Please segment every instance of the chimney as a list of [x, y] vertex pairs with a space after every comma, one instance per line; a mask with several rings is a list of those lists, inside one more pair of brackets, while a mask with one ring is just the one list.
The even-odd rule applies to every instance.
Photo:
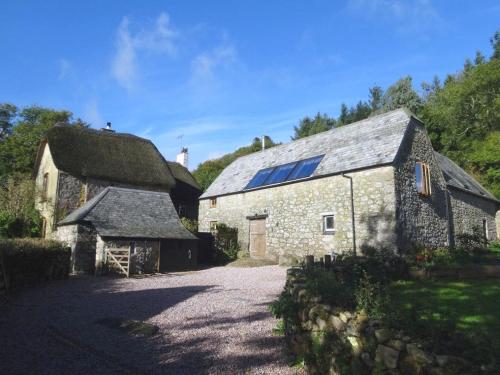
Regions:
[[265, 149], [265, 137], [264, 134], [261, 138], [262, 147], [262, 151], [266, 150]]
[[111, 126], [111, 122], [107, 122], [106, 126], [105, 128], [101, 128], [102, 131], [110, 132], [114, 132], [116, 131], [112, 130]]
[[186, 168], [188, 168], [188, 149], [184, 147], [180, 150], [182, 151], [177, 155], [176, 160], [177, 162]]

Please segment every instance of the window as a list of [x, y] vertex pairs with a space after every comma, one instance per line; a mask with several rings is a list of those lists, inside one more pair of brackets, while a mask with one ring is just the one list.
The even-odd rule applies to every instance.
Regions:
[[42, 229], [41, 233], [43, 238], [46, 238], [47, 224], [47, 220], [44, 218], [42, 218]]
[[415, 167], [416, 183], [418, 193], [424, 196], [431, 196], [431, 189], [430, 172], [429, 165], [421, 162], [417, 162]]
[[324, 215], [323, 218], [323, 233], [326, 234], [333, 234], [335, 230], [334, 227], [334, 215]]
[[136, 248], [136, 243], [134, 242], [130, 242], [130, 255], [133, 255], [137, 253]]
[[217, 223], [219, 222], [215, 221], [210, 221], [209, 226], [210, 224], [210, 232], [214, 233], [215, 232], [217, 231]]
[[489, 236], [488, 225], [487, 219], [483, 218], [482, 222], [483, 224], [483, 232], [484, 238], [486, 241], [489, 240]]
[[210, 201], [210, 207], [212, 208], [216, 208], [217, 204], [217, 198], [211, 198]]
[[258, 171], [245, 188], [246, 189], [252, 189], [261, 186], [279, 183], [309, 177], [315, 170], [321, 161], [324, 155], [320, 155], [315, 157], [298, 161], [264, 169]]
[[43, 177], [42, 194], [42, 199], [45, 200], [47, 199], [48, 193], [48, 184], [49, 174], [47, 173], [45, 173]]

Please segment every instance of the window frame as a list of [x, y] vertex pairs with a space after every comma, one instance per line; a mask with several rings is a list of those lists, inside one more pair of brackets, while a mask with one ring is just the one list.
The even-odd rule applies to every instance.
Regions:
[[217, 197], [213, 197], [215, 198], [210, 198], [210, 208], [216, 208], [217, 206]]
[[[417, 161], [415, 167], [415, 182], [418, 193], [422, 196], [431, 196], [432, 192], [431, 176], [429, 164], [425, 163], [421, 161]], [[421, 183], [421, 186], [419, 186], [417, 178], [417, 173], [420, 173]], [[416, 169], [420, 169], [420, 172], [418, 170]]]
[[217, 232], [217, 229], [218, 221], [212, 220], [214, 221], [209, 221], [209, 228], [211, 233], [213, 233]]
[[[334, 234], [335, 232], [335, 215], [333, 214], [323, 214], [322, 217], [322, 222], [323, 234], [327, 235], [330, 234]], [[332, 220], [332, 228], [328, 228], [327, 223], [327, 221], [330, 217]]]
[[48, 190], [49, 178], [49, 174], [47, 171], [45, 174], [44, 172], [42, 183], [42, 193], [41, 195], [42, 201], [46, 201], [48, 197]]

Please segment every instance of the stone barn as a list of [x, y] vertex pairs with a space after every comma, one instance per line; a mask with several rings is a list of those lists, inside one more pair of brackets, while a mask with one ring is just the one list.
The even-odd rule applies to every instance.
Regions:
[[197, 262], [197, 238], [182, 225], [168, 193], [113, 187], [108, 187], [58, 223], [57, 237], [67, 243], [72, 249], [71, 263], [74, 272], [93, 272], [100, 274], [108, 270], [114, 270], [125, 275], [189, 269], [195, 267]]
[[237, 228], [240, 247], [249, 250], [251, 256], [274, 259], [284, 263], [310, 255], [322, 256], [327, 254], [351, 251], [361, 253], [367, 248], [387, 249], [401, 253], [420, 245], [432, 248], [453, 245], [457, 235], [478, 228], [489, 241], [497, 238], [495, 215], [500, 203], [495, 197], [452, 161], [434, 151], [422, 122], [406, 110], [400, 109], [238, 158], [222, 172], [200, 198], [199, 219], [199, 232], [209, 232], [221, 223]]

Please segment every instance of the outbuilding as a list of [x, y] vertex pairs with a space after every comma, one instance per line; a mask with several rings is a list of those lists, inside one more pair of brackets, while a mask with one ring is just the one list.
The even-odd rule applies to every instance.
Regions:
[[67, 243], [72, 249], [71, 264], [73, 272], [78, 273], [94, 272], [98, 275], [112, 270], [126, 275], [190, 269], [195, 268], [197, 261], [197, 238], [182, 225], [168, 192], [159, 192], [110, 186], [60, 221], [57, 226], [57, 237]]

